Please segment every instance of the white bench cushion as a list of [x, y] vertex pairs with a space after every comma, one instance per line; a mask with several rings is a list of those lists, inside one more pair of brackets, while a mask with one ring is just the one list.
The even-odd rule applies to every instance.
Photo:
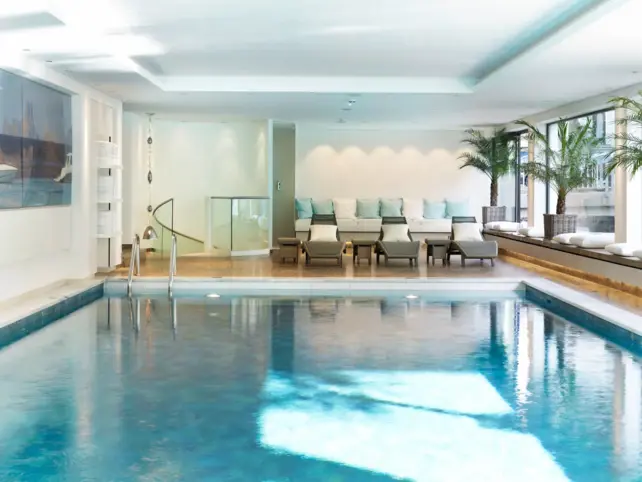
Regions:
[[642, 259], [642, 249], [638, 249], [633, 252], [633, 256], [638, 257], [636, 258]]
[[451, 219], [427, 219], [423, 218], [419, 219], [409, 220], [409, 225], [411, 233], [450, 233], [452, 228], [452, 223]]
[[423, 199], [413, 199], [403, 198], [403, 214], [406, 218], [408, 220], [423, 219]]
[[311, 219], [296, 219], [295, 222], [295, 231], [300, 232], [305, 232], [309, 231], [311, 223]]
[[520, 223], [515, 222], [503, 221], [497, 222], [490, 222], [485, 225], [485, 229], [491, 230], [495, 230], [503, 232], [518, 232], [520, 227]]
[[631, 257], [635, 256], [635, 252], [639, 250], [642, 251], [642, 247], [641, 245], [625, 243], [615, 243], [607, 245], [604, 249], [609, 252], [615, 255], [627, 257]]
[[339, 219], [356, 219], [357, 215], [357, 200], [353, 198], [354, 199], [333, 199], [334, 212], [338, 222]]
[[604, 248], [608, 245], [614, 243], [615, 237], [614, 233], [588, 233], [577, 236], [571, 237], [570, 244], [580, 247], [590, 249], [600, 249]]

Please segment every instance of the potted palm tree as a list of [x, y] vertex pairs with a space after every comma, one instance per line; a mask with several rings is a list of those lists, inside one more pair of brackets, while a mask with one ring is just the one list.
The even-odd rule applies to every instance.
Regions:
[[470, 167], [477, 169], [490, 178], [490, 206], [482, 206], [482, 220], [483, 224], [494, 221], [506, 221], [506, 206], [497, 206], [498, 198], [499, 179], [510, 172], [515, 162], [514, 150], [510, 149], [509, 144], [510, 138], [504, 129], [495, 130], [491, 136], [487, 137], [482, 131], [474, 129], [465, 130], [466, 138], [461, 142], [473, 149], [462, 154], [457, 158], [463, 162], [459, 169]]
[[[615, 147], [608, 152], [607, 156], [610, 160], [607, 166], [607, 173], [610, 174], [618, 167], [622, 167], [628, 171], [633, 177], [642, 167], [642, 139], [639, 137], [630, 133], [630, 128], [627, 133], [614, 134], [615, 143]], [[626, 97], [615, 97], [609, 101], [617, 107], [621, 107], [627, 109], [628, 113], [627, 117], [618, 121], [627, 125], [636, 125], [642, 128], [642, 103]]]
[[557, 133], [559, 149], [551, 149], [546, 136], [531, 124], [522, 120], [516, 122], [528, 128], [531, 137], [536, 143], [536, 159], [522, 166], [523, 171], [534, 179], [545, 183], [553, 189], [557, 195], [557, 201], [555, 214], [544, 214], [544, 234], [546, 239], [550, 239], [559, 234], [576, 232], [577, 222], [577, 215], [566, 214], [566, 200], [569, 193], [576, 189], [593, 184], [597, 176], [597, 163], [594, 158], [596, 148], [600, 147], [600, 141], [595, 136], [592, 123], [588, 120], [585, 124], [571, 127], [569, 121], [561, 119], [557, 122]]

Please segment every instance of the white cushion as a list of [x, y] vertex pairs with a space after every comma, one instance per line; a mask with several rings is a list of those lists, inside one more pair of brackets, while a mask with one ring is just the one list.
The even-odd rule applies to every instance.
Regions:
[[333, 225], [310, 225], [310, 241], [337, 241], [337, 226]]
[[382, 241], [387, 242], [410, 241], [408, 234], [408, 225], [404, 224], [388, 224], [382, 226], [383, 234]]
[[515, 222], [503, 221], [496, 222], [490, 222], [485, 225], [485, 229], [491, 230], [495, 230], [505, 232], [517, 232], [520, 227], [520, 223]]
[[311, 219], [297, 219], [295, 222], [295, 231], [298, 232], [305, 232], [309, 231], [311, 223]]
[[614, 233], [589, 233], [585, 235], [575, 236], [570, 239], [570, 244], [580, 247], [585, 248], [596, 249], [600, 249], [604, 248], [608, 245], [614, 243], [615, 237]]
[[356, 218], [357, 205], [357, 201], [353, 198], [354, 199], [333, 199], [334, 212], [336, 219], [349, 219]]
[[615, 255], [627, 257], [631, 257], [636, 256], [634, 253], [639, 250], [642, 250], [642, 246], [636, 244], [622, 243], [617, 243], [613, 244], [610, 244], [605, 247], [605, 250]]
[[357, 232], [360, 230], [358, 229], [359, 223], [359, 219], [355, 218], [337, 218], [337, 222], [338, 228], [340, 232]]
[[381, 229], [382, 219], [357, 219], [357, 232], [368, 232], [379, 233]]
[[423, 219], [423, 199], [413, 199], [403, 198], [403, 214], [407, 220], [416, 219]]
[[452, 221], [450, 218], [438, 219], [427, 219], [412, 219], [408, 221], [411, 233], [441, 233], [450, 234], [452, 226]]
[[637, 257], [638, 258], [642, 259], [642, 249], [638, 249], [633, 252], [633, 256]]
[[455, 241], [483, 241], [483, 238], [481, 234], [481, 225], [478, 223], [454, 223], [452, 227]]
[[524, 236], [536, 238], [543, 238], [544, 236], [544, 228], [542, 227], [523, 227], [518, 229], [518, 233]]
[[582, 236], [589, 234], [590, 233], [562, 233], [564, 234], [559, 234], [553, 237], [552, 239], [557, 242], [561, 244], [572, 244], [570, 240], [572, 239], [570, 238]]

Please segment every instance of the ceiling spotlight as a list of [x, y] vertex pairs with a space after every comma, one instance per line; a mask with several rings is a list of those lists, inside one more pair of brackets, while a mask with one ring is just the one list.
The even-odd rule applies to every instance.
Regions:
[[338, 123], [342, 124], [346, 123], [345, 119], [341, 118], [338, 121]]
[[351, 110], [351, 106], [347, 106], [349, 107], [343, 107], [341, 110], [344, 112], [350, 112]]
[[50, 60], [47, 60], [44, 62], [48, 63], [52, 63], [54, 61]]
[[31, 50], [27, 48], [25, 48], [21, 51], [26, 52], [30, 52]]
[[406, 299], [413, 300], [418, 298], [418, 296], [413, 294], [410, 294], [406, 296]]
[[357, 102], [356, 101], [355, 99], [349, 99], [348, 101], [348, 105], [352, 106], [353, 105]]
[[209, 298], [220, 298], [220, 295], [215, 293], [211, 293], [206, 296]]

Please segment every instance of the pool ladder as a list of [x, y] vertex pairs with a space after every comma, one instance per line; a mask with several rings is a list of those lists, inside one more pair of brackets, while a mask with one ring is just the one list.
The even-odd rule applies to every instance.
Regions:
[[136, 234], [133, 240], [130, 263], [127, 284], [127, 294], [130, 298], [132, 294], [133, 275], [137, 275], [136, 276], [140, 275], [140, 237]]
[[176, 274], [177, 254], [177, 238], [175, 234], [172, 234], [172, 242], [170, 256], [170, 261], [168, 283], [168, 294], [171, 299], [173, 296], [173, 287], [174, 279]]

